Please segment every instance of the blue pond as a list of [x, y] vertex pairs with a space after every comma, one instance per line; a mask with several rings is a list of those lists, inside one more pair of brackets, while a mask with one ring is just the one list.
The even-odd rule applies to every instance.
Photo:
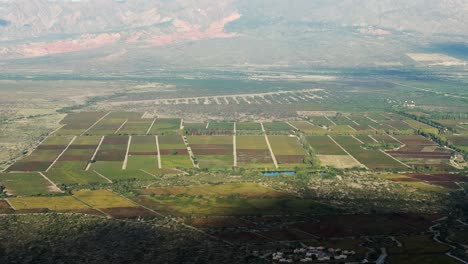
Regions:
[[288, 175], [294, 175], [297, 173], [294, 171], [266, 171], [268, 172], [263, 172], [263, 176], [272, 177], [277, 177], [281, 175], [281, 174]]

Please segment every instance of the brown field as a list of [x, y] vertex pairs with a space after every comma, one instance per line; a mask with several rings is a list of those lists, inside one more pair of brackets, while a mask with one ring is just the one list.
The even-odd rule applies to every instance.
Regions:
[[231, 227], [232, 228], [245, 227], [252, 226], [253, 224], [240, 218], [234, 217], [223, 217], [221, 218], [213, 217], [211, 218], [193, 218], [187, 219], [186, 218], [185, 223], [195, 227], [203, 229], [208, 228], [227, 228]]
[[124, 145], [128, 143], [128, 140], [129, 138], [125, 136], [108, 136], [106, 137], [105, 137], [102, 144], [105, 145]]
[[128, 155], [130, 156], [134, 156], [135, 154], [135, 156], [139, 155], [144, 156], [149, 155], [151, 156], [158, 155], [158, 152], [129, 152]]
[[6, 170], [9, 171], [44, 171], [49, 167], [52, 162], [44, 161], [20, 161], [15, 163]]
[[237, 152], [237, 158], [239, 163], [273, 163], [269, 150], [253, 149], [238, 149]]
[[304, 155], [275, 155], [276, 158], [279, 163], [294, 164], [300, 164], [304, 162]]
[[4, 200], [0, 200], [0, 209], [7, 209], [11, 208], [7, 202], [7, 201]]

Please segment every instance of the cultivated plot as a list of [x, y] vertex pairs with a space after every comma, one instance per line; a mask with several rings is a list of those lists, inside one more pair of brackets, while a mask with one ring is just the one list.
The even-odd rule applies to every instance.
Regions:
[[152, 119], [128, 119], [128, 120], [116, 133], [116, 134], [123, 135], [146, 135], [146, 134], [152, 125], [154, 120]]
[[104, 139], [97, 152], [95, 159], [92, 164], [91, 169], [112, 168], [123, 168], [123, 163], [126, 158], [128, 143], [130, 138], [126, 136], [106, 136]]
[[54, 133], [55, 136], [76, 135], [80, 135], [108, 113], [102, 112], [81, 112], [77, 113], [70, 113], [59, 123], [65, 126]]
[[8, 171], [46, 171], [60, 155], [64, 151], [68, 145], [74, 138], [70, 136], [65, 136], [63, 137], [49, 137], [30, 154], [21, 160], [15, 163], [6, 170]]
[[210, 168], [215, 169], [232, 168], [234, 160], [233, 153], [233, 136], [188, 136], [188, 141], [198, 163], [201, 168]]
[[350, 156], [328, 136], [307, 136], [306, 138], [311, 147], [313, 148], [317, 155], [320, 160], [322, 166], [327, 166], [339, 168], [350, 168], [363, 166], [358, 162], [354, 158]]
[[274, 163], [269, 149], [264, 136], [237, 136], [237, 159], [239, 167], [250, 168], [275, 168]]
[[7, 174], [0, 174], [0, 185], [3, 185], [6, 191], [7, 195], [21, 196], [25, 196], [40, 195], [61, 192], [57, 188], [42, 176], [38, 173], [9, 173]]
[[386, 168], [403, 169], [408, 167], [399, 162], [383, 152], [379, 150], [372, 149], [368, 149], [364, 148], [360, 142], [354, 138], [350, 136], [333, 136], [333, 140], [334, 139], [355, 158], [361, 163], [367, 167], [373, 169], [384, 169]]
[[161, 119], [157, 119], [150, 130], [148, 134], [153, 135], [176, 135], [177, 133], [180, 129], [181, 123], [181, 119], [177, 118], [159, 118]]
[[158, 136], [159, 148], [162, 168], [194, 168], [186, 146], [184, 140], [181, 136]]
[[56, 211], [67, 211], [85, 209], [89, 209], [89, 207], [71, 196], [55, 196], [53, 197], [22, 197], [8, 198], [9, 203], [12, 205], [15, 210], [46, 209]]
[[304, 165], [304, 160], [307, 154], [305, 150], [299, 141], [297, 137], [289, 136], [268, 136], [271, 147], [278, 163], [280, 167], [285, 167]]

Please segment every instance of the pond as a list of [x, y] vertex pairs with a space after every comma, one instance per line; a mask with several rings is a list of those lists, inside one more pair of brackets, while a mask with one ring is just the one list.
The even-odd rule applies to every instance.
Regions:
[[281, 174], [286, 175], [294, 175], [297, 173], [294, 171], [265, 171], [267, 172], [263, 172], [263, 176], [272, 177], [277, 177], [281, 175]]

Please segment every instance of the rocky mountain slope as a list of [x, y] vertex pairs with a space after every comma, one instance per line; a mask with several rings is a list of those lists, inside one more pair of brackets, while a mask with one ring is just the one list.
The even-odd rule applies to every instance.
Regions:
[[[325, 57], [307, 56], [316, 50], [326, 48], [332, 53], [355, 48], [359, 54], [362, 45], [371, 49], [379, 48], [383, 42], [389, 43], [388, 50], [379, 55], [384, 56], [393, 51], [397, 53], [422, 40], [428, 42], [441, 36], [455, 35], [463, 41], [468, 35], [468, 0], [417, 0], [413, 1], [397, 0], [290, 0], [221, 0], [217, 1], [201, 0], [194, 1], [184, 0], [134, 0], [0, 0], [0, 60], [30, 58], [94, 50], [102, 50], [101, 59], [110, 60], [124, 56], [128, 59], [145, 49], [148, 54], [167, 59], [176, 55], [173, 51], [168, 52], [167, 47], [173, 47], [197, 54], [208, 54], [212, 51], [217, 51], [215, 58], [207, 58], [211, 61], [223, 63], [231, 58], [227, 51], [226, 46], [236, 49], [233, 53], [241, 55], [234, 58], [239, 63], [261, 62], [269, 56], [281, 61], [299, 54], [302, 59], [309, 60], [330, 61]], [[347, 48], [343, 41], [353, 46]], [[259, 59], [257, 52], [264, 53]], [[318, 54], [325, 54], [322, 49]]]

